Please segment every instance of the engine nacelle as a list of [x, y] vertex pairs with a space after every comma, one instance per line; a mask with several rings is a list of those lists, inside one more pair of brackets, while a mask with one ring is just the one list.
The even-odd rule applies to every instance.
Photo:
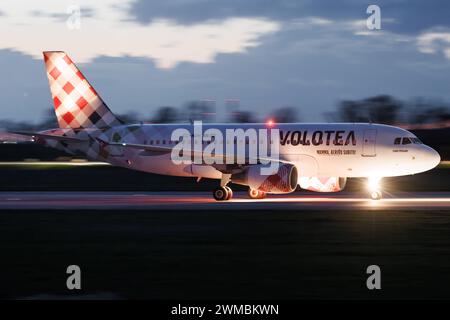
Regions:
[[295, 165], [289, 164], [280, 164], [277, 173], [270, 175], [262, 175], [260, 170], [264, 167], [260, 165], [253, 165], [249, 167], [244, 172], [232, 175], [230, 180], [235, 183], [249, 186], [252, 189], [254, 189], [268, 193], [288, 193], [293, 191], [297, 188], [298, 174]]
[[301, 188], [311, 191], [320, 192], [337, 192], [343, 190], [345, 187], [347, 179], [346, 177], [299, 177], [299, 184]]

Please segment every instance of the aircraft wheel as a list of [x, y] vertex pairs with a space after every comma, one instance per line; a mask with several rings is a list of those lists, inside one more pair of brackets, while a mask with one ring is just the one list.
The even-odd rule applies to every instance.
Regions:
[[249, 197], [252, 199], [258, 199], [259, 197], [259, 191], [256, 189], [249, 188], [248, 193]]
[[223, 187], [227, 190], [227, 194], [228, 194], [226, 199], [224, 200], [230, 200], [233, 196], [233, 192], [231, 188], [227, 186]]
[[249, 188], [248, 193], [249, 197], [252, 199], [262, 199], [266, 197], [266, 193], [262, 191], [255, 189], [253, 189]]
[[219, 187], [213, 191], [213, 196], [215, 200], [219, 201], [228, 200], [229, 194], [227, 187]]
[[382, 197], [382, 192], [379, 190], [375, 190], [370, 193], [370, 196], [373, 201], [374, 200], [380, 200]]

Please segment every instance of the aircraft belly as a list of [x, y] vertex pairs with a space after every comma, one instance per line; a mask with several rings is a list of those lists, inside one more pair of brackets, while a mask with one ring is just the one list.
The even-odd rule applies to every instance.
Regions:
[[137, 156], [131, 160], [131, 165], [133, 169], [146, 172], [165, 175], [175, 176], [192, 177], [193, 175], [190, 170], [186, 170], [190, 165], [186, 164], [182, 164], [178, 165], [174, 164], [170, 158], [170, 154], [163, 154], [165, 155], [143, 156]]
[[313, 156], [301, 154], [301, 155], [296, 154], [293, 154], [286, 156], [286, 159], [296, 165], [299, 175], [308, 177], [317, 176], [319, 173], [319, 166], [317, 161]]

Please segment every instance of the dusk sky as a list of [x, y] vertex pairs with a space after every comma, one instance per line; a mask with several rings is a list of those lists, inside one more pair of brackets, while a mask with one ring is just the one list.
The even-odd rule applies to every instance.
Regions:
[[[212, 1], [194, 0], [146, 1], [142, 0], [54, 1], [2, 0], [0, 6], [0, 89], [1, 119], [37, 121], [52, 104], [42, 57], [42, 50], [63, 50], [69, 54], [115, 113], [135, 111], [148, 118], [158, 107], [169, 105], [179, 107], [189, 100], [216, 99], [219, 115], [226, 99], [240, 99], [242, 109], [254, 112], [262, 117], [274, 109], [284, 106], [297, 106], [303, 121], [324, 121], [323, 113], [334, 109], [341, 99], [357, 99], [379, 94], [389, 94], [401, 99], [423, 97], [450, 102], [450, 1], [408, 1], [398, 0], [370, 2], [351, 0], [340, 1], [260, 0], [245, 1], [229, 0]], [[368, 30], [366, 9], [371, 3], [381, 7], [381, 30]], [[78, 29], [70, 10], [75, 4], [82, 10]]]

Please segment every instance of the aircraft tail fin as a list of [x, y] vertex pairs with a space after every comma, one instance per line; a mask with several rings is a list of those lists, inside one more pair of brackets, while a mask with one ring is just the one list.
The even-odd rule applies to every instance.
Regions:
[[55, 111], [60, 128], [70, 128], [74, 129], [83, 128], [106, 128], [116, 126], [124, 123], [114, 115], [99, 95], [86, 79], [81, 72], [65, 52], [59, 51], [45, 51], [43, 54]]

